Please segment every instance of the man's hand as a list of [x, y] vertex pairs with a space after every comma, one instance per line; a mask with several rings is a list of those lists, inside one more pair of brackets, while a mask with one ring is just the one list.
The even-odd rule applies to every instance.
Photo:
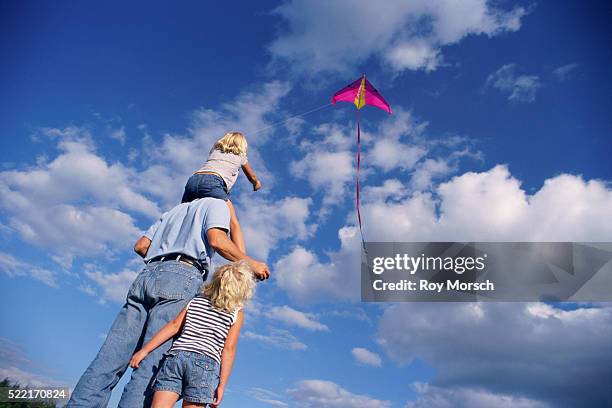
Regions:
[[135, 353], [129, 363], [130, 367], [134, 368], [138, 368], [140, 363], [148, 354], [148, 353], [144, 351], [141, 348], [141, 350]]
[[251, 260], [250, 259], [249, 264], [253, 272], [257, 277], [260, 280], [264, 280], [269, 278], [270, 272], [268, 266], [268, 265], [263, 262], [255, 261], [256, 260]]
[[259, 280], [263, 280], [268, 278], [270, 274], [267, 264], [253, 259], [249, 257], [244, 253], [228, 238], [225, 230], [218, 228], [210, 228], [207, 232], [207, 239], [210, 246], [223, 257], [228, 260], [234, 262], [234, 261], [243, 260], [247, 261], [252, 270]]

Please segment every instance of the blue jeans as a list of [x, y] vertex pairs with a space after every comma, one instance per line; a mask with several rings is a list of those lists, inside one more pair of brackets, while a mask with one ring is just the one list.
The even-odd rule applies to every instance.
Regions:
[[154, 382], [153, 391], [170, 391], [175, 393], [182, 397], [184, 401], [203, 404], [209, 404], [213, 403], [214, 393], [219, 383], [220, 364], [210, 356], [189, 351], [179, 350], [172, 350], [164, 357], [159, 371]]
[[[203, 282], [201, 274], [196, 268], [177, 261], [153, 262], [146, 265], [136, 278], [128, 292], [126, 302], [114, 322], [104, 343], [93, 361], [79, 380], [68, 403], [66, 408], [94, 408], [107, 406], [112, 390], [127, 369], [131, 356], [155, 335], [164, 325], [177, 316], [180, 311], [197, 293]], [[125, 386], [118, 407], [128, 408], [150, 407], [152, 395], [152, 383], [157, 372], [164, 353], [170, 349], [172, 338], [148, 355], [132, 373], [130, 381]]]
[[215, 174], [208, 174], [210, 173], [201, 174], [195, 173], [188, 179], [181, 202], [183, 203], [192, 201], [201, 198], [209, 197], [221, 199], [225, 201], [229, 200], [230, 196], [224, 181], [221, 177]]

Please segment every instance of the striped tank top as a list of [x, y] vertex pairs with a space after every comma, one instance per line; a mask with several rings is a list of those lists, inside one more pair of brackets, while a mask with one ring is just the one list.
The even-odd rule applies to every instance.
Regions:
[[178, 350], [189, 351], [207, 355], [213, 358], [221, 364], [221, 355], [229, 329], [236, 321], [238, 310], [231, 313], [215, 308], [207, 297], [199, 295], [189, 302], [184, 326], [180, 335], [174, 342], [169, 351]]

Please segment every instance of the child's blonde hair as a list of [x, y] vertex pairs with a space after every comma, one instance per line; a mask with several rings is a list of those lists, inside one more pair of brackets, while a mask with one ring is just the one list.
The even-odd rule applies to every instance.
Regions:
[[255, 287], [255, 283], [252, 270], [246, 261], [239, 261], [224, 265], [216, 269], [214, 273], [211, 281], [202, 288], [202, 294], [210, 299], [214, 307], [230, 313], [243, 306], [253, 295]]
[[247, 144], [246, 137], [240, 132], [232, 131], [227, 133], [215, 143], [214, 148], [219, 150], [225, 153], [232, 153], [238, 155], [242, 155], [247, 153]]

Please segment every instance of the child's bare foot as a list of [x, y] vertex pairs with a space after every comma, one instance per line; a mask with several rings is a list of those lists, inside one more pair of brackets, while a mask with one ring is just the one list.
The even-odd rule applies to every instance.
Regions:
[[254, 191], [258, 191], [261, 187], [262, 185], [260, 181], [258, 180], [254, 183], [253, 184], [253, 189]]

